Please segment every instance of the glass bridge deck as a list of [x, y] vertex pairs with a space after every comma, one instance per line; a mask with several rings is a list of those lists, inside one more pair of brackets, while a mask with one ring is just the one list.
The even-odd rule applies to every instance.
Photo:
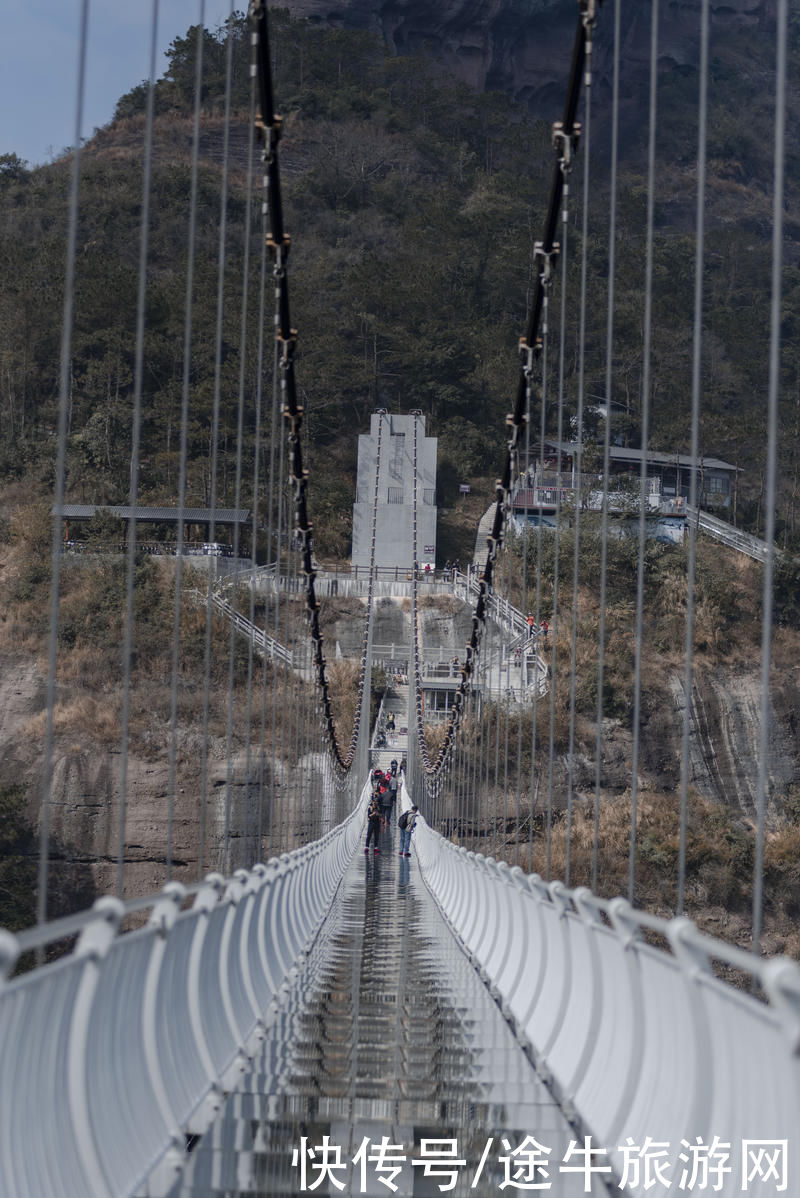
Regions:
[[[361, 844], [346, 874], [326, 926], [333, 926], [323, 953], [308, 962], [272, 1024], [261, 1049], [207, 1133], [196, 1143], [181, 1181], [172, 1190], [169, 1198], [237, 1198], [241, 1195], [347, 1194], [421, 1196], [543, 1192], [562, 1198], [585, 1193], [606, 1194], [604, 1175], [560, 1172], [565, 1163], [578, 1167], [586, 1161], [583, 1139], [573, 1131], [428, 895], [415, 860], [397, 856], [397, 830], [382, 833], [381, 855], [364, 854]], [[388, 1145], [382, 1163], [365, 1159], [378, 1156], [381, 1141]], [[581, 1153], [563, 1162], [572, 1139]]]

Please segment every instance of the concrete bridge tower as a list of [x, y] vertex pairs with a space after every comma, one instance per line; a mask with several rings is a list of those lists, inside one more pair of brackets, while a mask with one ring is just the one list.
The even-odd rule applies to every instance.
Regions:
[[369, 567], [379, 421], [383, 421], [381, 432], [381, 455], [378, 491], [375, 565], [382, 567], [398, 567], [409, 570], [413, 567], [414, 422], [417, 426], [417, 553], [421, 569], [428, 563], [433, 570], [436, 559], [436, 527], [437, 521], [436, 486], [437, 439], [425, 435], [425, 418], [423, 414], [391, 415], [377, 411], [371, 415], [370, 432], [359, 436], [356, 504], [353, 508], [352, 566]]

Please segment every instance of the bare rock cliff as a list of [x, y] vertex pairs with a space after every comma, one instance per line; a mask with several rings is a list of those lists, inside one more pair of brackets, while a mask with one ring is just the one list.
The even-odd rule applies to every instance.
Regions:
[[[434, 5], [425, 0], [285, 0], [292, 15], [337, 27], [362, 29], [377, 33], [395, 55], [425, 53], [437, 59], [452, 73], [479, 90], [504, 90], [548, 119], [562, 102], [565, 74], [568, 69], [577, 7], [575, 0], [440, 0]], [[660, 59], [662, 70], [694, 66], [698, 60], [700, 0], [669, 0], [661, 6]], [[622, 22], [623, 38], [622, 51], [629, 83], [646, 73], [650, 50], [649, 7], [638, 0], [623, 0]], [[710, 0], [715, 35], [767, 27], [774, 21], [776, 0]], [[610, 4], [598, 25], [595, 67], [600, 85], [610, 81]]]

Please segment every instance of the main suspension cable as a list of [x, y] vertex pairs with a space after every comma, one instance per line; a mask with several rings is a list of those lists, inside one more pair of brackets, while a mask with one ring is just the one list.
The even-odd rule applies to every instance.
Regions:
[[[313, 658], [316, 685], [319, 689], [328, 745], [336, 773], [342, 781], [355, 762], [365, 694], [367, 690], [367, 654], [362, 655], [356, 712], [349, 746], [343, 752], [335, 729], [320, 620], [320, 608], [315, 589], [316, 571], [313, 562], [313, 528], [309, 518], [307, 497], [308, 471], [304, 468], [301, 438], [304, 410], [298, 402], [294, 365], [297, 335], [291, 321], [287, 267], [291, 241], [284, 224], [278, 153], [283, 118], [275, 111], [266, 0], [250, 0], [249, 15], [253, 31], [253, 71], [258, 81], [259, 105], [256, 126], [263, 148], [264, 180], [269, 230], [266, 242], [273, 261], [276, 310], [276, 339], [282, 410], [288, 433], [288, 474], [294, 495], [295, 535], [299, 546]], [[371, 620], [373, 592], [374, 554], [371, 562], [367, 621]], [[367, 646], [369, 633], [368, 628], [364, 638]]]
[[[529, 372], [533, 361], [540, 353], [539, 329], [542, 322], [548, 283], [540, 274], [537, 278], [525, 335], [520, 339], [520, 370], [513, 413], [506, 416], [507, 452], [502, 476], [496, 483], [496, 505], [485, 565], [478, 581], [478, 595], [472, 619], [472, 631], [444, 738], [435, 759], [431, 760], [421, 732], [421, 714], [418, 720], [419, 751], [426, 782], [438, 776], [449, 760], [469, 685], [477, 666], [495, 567], [510, 515], [512, 486], [519, 473], [519, 459], [523, 433], [528, 421]], [[565, 176], [562, 161], [562, 146], [576, 144], [579, 128], [576, 118], [584, 72], [587, 43], [593, 31], [600, 0], [579, 0], [579, 17], [575, 35], [563, 120], [554, 127], [554, 140], [558, 157], [553, 176], [543, 237], [538, 249], [544, 262], [553, 262], [558, 252], [556, 232], [562, 210]], [[417, 711], [421, 713], [421, 695], [416, 703]]]

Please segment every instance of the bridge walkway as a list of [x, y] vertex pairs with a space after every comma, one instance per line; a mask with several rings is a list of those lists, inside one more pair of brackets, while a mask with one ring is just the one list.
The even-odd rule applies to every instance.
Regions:
[[[369, 1164], [363, 1187], [360, 1166], [350, 1164], [366, 1136], [372, 1148], [384, 1137], [396, 1147], [401, 1172], [393, 1179], [399, 1196], [437, 1195], [445, 1178], [426, 1177], [424, 1166], [410, 1163], [420, 1157], [422, 1139], [454, 1140], [462, 1161], [453, 1195], [495, 1194], [504, 1177], [502, 1138], [516, 1149], [529, 1134], [550, 1149], [550, 1195], [606, 1194], [595, 1176], [593, 1189], [585, 1192], [583, 1175], [557, 1172], [574, 1133], [438, 911], [423, 882], [415, 854], [410, 860], [397, 856], [398, 833], [394, 827], [384, 834], [380, 855], [364, 854], [360, 843], [325, 926], [326, 944], [315, 948], [274, 1020], [261, 1050], [190, 1157], [187, 1168], [168, 1198], [217, 1198], [221, 1196], [302, 1194], [300, 1167], [292, 1164], [292, 1149], [319, 1148], [326, 1134], [346, 1167], [333, 1175], [346, 1185], [342, 1191], [325, 1178], [313, 1193], [385, 1195], [392, 1192]], [[471, 1187], [488, 1140], [493, 1141], [477, 1186]], [[307, 1154], [307, 1191], [320, 1174]]]

